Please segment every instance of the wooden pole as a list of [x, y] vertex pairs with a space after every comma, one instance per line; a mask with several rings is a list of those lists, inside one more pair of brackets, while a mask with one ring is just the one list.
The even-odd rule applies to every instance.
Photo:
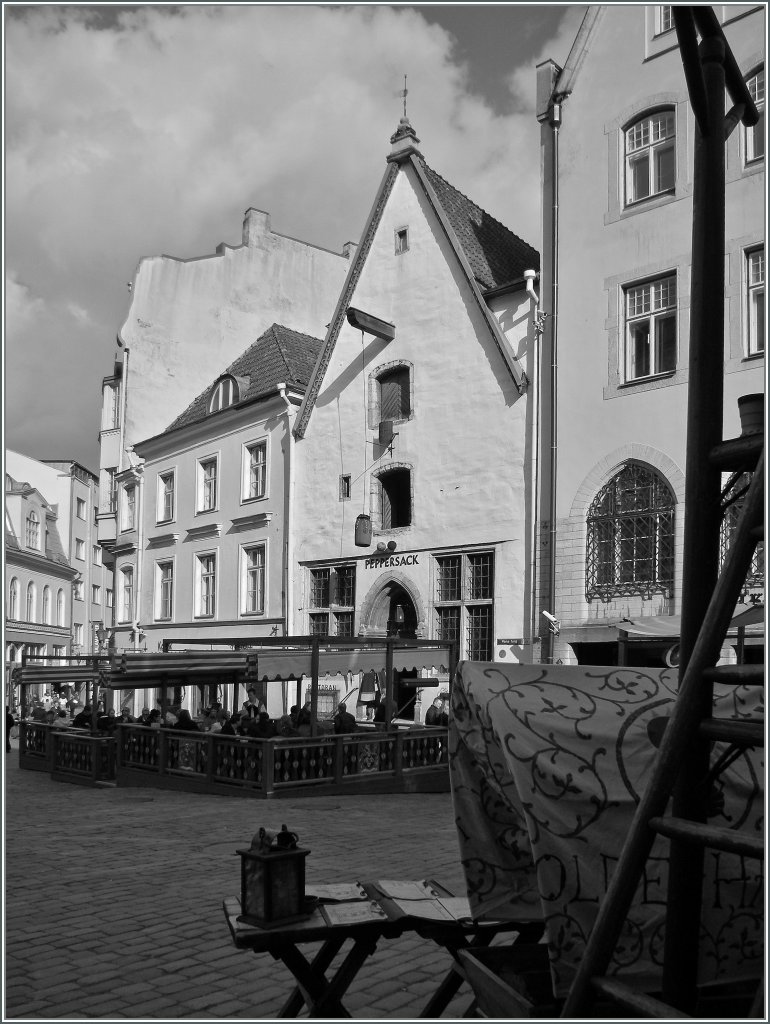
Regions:
[[312, 642], [311, 659], [312, 685], [311, 694], [311, 736], [315, 737], [318, 733], [317, 722], [318, 688], [320, 660], [320, 641], [318, 637], [314, 637]]
[[393, 691], [394, 683], [394, 672], [393, 643], [389, 641], [386, 646], [385, 683], [386, 696], [385, 701], [385, 729], [387, 730], [390, 726], [394, 710], [394, 695]]

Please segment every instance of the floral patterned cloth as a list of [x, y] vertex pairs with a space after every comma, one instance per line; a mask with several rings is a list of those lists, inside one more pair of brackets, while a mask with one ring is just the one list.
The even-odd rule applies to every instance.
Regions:
[[[449, 740], [450, 774], [461, 855], [473, 916], [545, 921], [555, 996], [567, 992], [645, 784], [675, 694], [677, 670], [580, 666], [509, 665], [463, 662], [453, 687]], [[706, 850], [701, 980], [760, 976], [763, 962], [763, 875], [760, 861]], [[640, 985], [659, 983], [666, 898], [667, 841], [658, 837], [633, 902], [610, 970]], [[764, 825], [763, 750], [744, 752], [711, 783], [711, 823], [761, 834]], [[714, 715], [746, 719], [763, 719], [762, 688], [716, 686]], [[727, 746], [715, 743], [712, 763]]]

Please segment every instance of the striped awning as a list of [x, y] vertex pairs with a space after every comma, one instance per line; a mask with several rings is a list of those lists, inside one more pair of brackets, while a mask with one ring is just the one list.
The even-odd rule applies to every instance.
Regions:
[[41, 684], [51, 686], [71, 685], [75, 683], [79, 683], [98, 680], [100, 674], [98, 669], [91, 665], [79, 665], [73, 664], [64, 666], [58, 665], [54, 666], [35, 664], [28, 664], [14, 671], [14, 682], [25, 685], [34, 684]]

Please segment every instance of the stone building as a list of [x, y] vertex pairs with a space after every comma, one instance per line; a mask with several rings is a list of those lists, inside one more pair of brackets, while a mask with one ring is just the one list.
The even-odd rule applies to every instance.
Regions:
[[[617, 654], [618, 626], [633, 629], [643, 663], [658, 664], [676, 657], [672, 642], [678, 634], [681, 591], [691, 252], [694, 125], [670, 5], [589, 7], [563, 69], [548, 60], [538, 67], [537, 104], [541, 129], [543, 234], [540, 297], [545, 316], [544, 360], [549, 363], [556, 348], [557, 384], [543, 395], [539, 505], [543, 557], [539, 605], [561, 623], [561, 631], [544, 659], [612, 664]], [[763, 116], [755, 129], [736, 128], [726, 143], [726, 301], [724, 367], [724, 437], [739, 435], [738, 398], [764, 390], [764, 79], [765, 9], [752, 5], [717, 6], [728, 42]], [[760, 554], [746, 588], [745, 601], [761, 598], [765, 576]], [[548, 554], [555, 536], [555, 571], [549, 588]]]

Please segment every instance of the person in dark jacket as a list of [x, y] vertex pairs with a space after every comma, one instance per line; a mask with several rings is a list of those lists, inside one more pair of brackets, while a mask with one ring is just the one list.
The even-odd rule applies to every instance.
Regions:
[[176, 724], [174, 727], [176, 731], [200, 731], [198, 726], [193, 720], [188, 709], [182, 708], [179, 713]]
[[15, 721], [8, 705], [6, 705], [6, 752], [11, 752], [11, 731], [15, 725]]
[[79, 728], [90, 729], [92, 722], [92, 708], [90, 705], [86, 705], [75, 717], [72, 723], [72, 727]]
[[346, 704], [343, 702], [339, 704], [337, 712], [334, 717], [334, 732], [338, 734], [343, 733], [349, 733], [357, 730], [357, 725], [355, 717], [347, 710]]

